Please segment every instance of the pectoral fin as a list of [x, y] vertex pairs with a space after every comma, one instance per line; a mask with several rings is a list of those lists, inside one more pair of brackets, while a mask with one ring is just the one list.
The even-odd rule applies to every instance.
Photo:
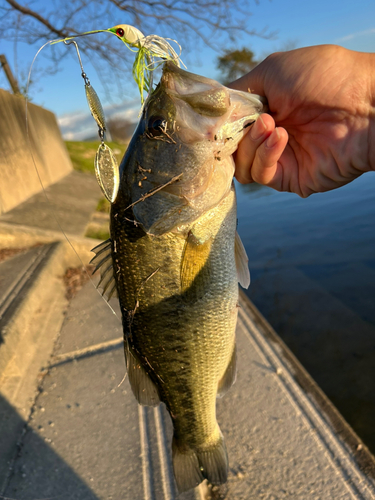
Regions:
[[185, 246], [181, 266], [181, 291], [185, 300], [191, 302], [201, 299], [206, 292], [210, 277], [210, 269], [207, 264], [211, 249], [212, 240], [209, 239], [203, 243], [199, 242], [192, 232], [188, 234]]
[[239, 235], [236, 230], [235, 237], [235, 260], [237, 273], [238, 281], [242, 287], [247, 289], [250, 284], [250, 274], [248, 266], [248, 257], [246, 251]]

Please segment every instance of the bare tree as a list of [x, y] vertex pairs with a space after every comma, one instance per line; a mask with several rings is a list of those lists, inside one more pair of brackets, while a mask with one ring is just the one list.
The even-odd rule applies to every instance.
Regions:
[[[33, 2], [10, 0], [5, 0], [0, 7], [0, 39], [12, 40], [16, 43], [22, 41], [31, 44], [45, 42], [52, 39], [61, 38], [96, 29], [105, 29], [117, 24], [132, 24], [146, 34], [156, 34], [177, 39], [184, 48], [192, 48], [200, 41], [218, 50], [230, 41], [232, 42], [243, 34], [265, 37], [273, 35], [266, 29], [253, 29], [249, 27], [250, 16], [249, 9], [250, 4], [258, 0], [71, 0], [66, 1], [53, 0], [41, 3], [38, 11], [32, 8]], [[120, 68], [131, 60], [131, 55], [115, 37], [107, 33], [79, 38], [80, 49], [90, 60], [106, 80], [110, 76], [111, 68]], [[47, 70], [51, 71], [58, 70], [61, 60], [69, 51], [59, 43], [47, 51], [52, 63]]]

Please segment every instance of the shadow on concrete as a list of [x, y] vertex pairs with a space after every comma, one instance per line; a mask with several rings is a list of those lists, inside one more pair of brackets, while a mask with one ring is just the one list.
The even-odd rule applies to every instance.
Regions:
[[53, 451], [47, 442], [39, 436], [37, 431], [27, 424], [4, 398], [0, 396], [0, 498], [23, 500], [49, 499], [68, 500], [97, 500], [98, 498], [67, 463]]

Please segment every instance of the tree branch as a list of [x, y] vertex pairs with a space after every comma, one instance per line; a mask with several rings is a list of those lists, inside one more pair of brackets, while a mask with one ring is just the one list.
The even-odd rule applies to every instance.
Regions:
[[[266, 30], [250, 29], [248, 25], [250, 14], [247, 10], [251, 0], [94, 0], [77, 0], [60, 3], [58, 11], [54, 10], [52, 1], [44, 3], [43, 11], [33, 10], [20, 3], [28, 0], [5, 0], [0, 7], [0, 36], [4, 39], [13, 40], [16, 44], [26, 41], [30, 44], [44, 42], [54, 38], [63, 38], [96, 29], [105, 29], [113, 25], [115, 21], [133, 25], [147, 35], [152, 33], [167, 37], [176, 38], [184, 48], [196, 48], [197, 42], [205, 44], [218, 52], [226, 45], [242, 34], [270, 38], [272, 34]], [[114, 36], [91, 36], [79, 38], [80, 52], [94, 61], [95, 66], [99, 67], [103, 76], [107, 76], [111, 70], [131, 63], [132, 55]], [[43, 57], [51, 59], [53, 71], [57, 71], [60, 61], [67, 52], [60, 44], [43, 53]], [[17, 18], [21, 18], [22, 28], [22, 38], [19, 33]], [[117, 85], [112, 78], [108, 78], [108, 86]]]
[[13, 0], [5, 0], [10, 5], [16, 10], [23, 14], [34, 18], [38, 21], [44, 25], [52, 32], [63, 38], [69, 36], [69, 33], [58, 29], [51, 25], [48, 20], [44, 18], [36, 12], [33, 11], [27, 8], [22, 6]]

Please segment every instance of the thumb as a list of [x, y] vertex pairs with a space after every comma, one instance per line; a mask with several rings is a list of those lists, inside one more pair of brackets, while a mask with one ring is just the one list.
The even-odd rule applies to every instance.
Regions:
[[262, 68], [262, 63], [248, 73], [240, 78], [231, 83], [227, 85], [230, 88], [246, 92], [249, 92], [263, 96], [265, 96], [264, 83], [264, 72]]

